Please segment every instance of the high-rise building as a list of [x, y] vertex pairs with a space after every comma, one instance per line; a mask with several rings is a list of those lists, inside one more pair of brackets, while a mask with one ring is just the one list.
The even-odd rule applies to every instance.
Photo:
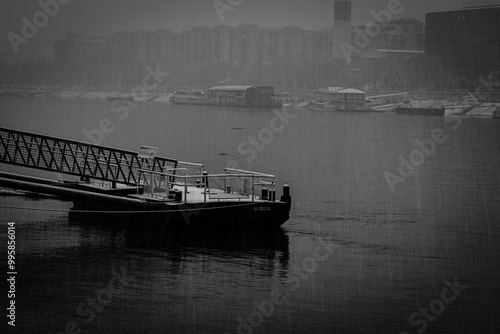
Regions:
[[335, 0], [334, 7], [334, 22], [333, 26], [332, 47], [332, 58], [343, 58], [347, 57], [346, 61], [350, 64], [350, 57], [342, 52], [346, 45], [351, 45], [351, 33], [352, 29], [351, 20], [351, 0]]
[[100, 55], [107, 49], [108, 45], [106, 37], [100, 36], [89, 36], [78, 33], [68, 33], [66, 40], [59, 40], [55, 42], [54, 47], [56, 61], [61, 62], [68, 62], [79, 63], [91, 60], [91, 59]]
[[229, 63], [231, 58], [231, 45], [232, 37], [234, 34], [235, 28], [228, 26], [222, 25], [220, 26], [213, 26], [213, 32], [214, 54], [213, 56], [216, 63]]
[[212, 29], [205, 27], [195, 27], [188, 31], [183, 31], [181, 35], [182, 37], [183, 56], [186, 62], [186, 65], [192, 67], [205, 67], [212, 64], [212, 50], [213, 40]]
[[135, 62], [139, 61], [144, 62], [148, 60], [150, 52], [146, 49], [150, 43], [149, 39], [153, 32], [145, 31], [121, 31], [109, 36], [108, 37], [108, 46], [110, 55], [117, 63]]
[[[305, 87], [329, 81], [333, 70], [339, 76], [342, 66], [333, 59], [348, 60], [342, 52], [342, 43], [351, 43], [351, 0], [335, 0], [334, 26], [320, 31], [307, 31], [297, 26], [288, 26], [272, 29], [259, 29], [258, 25], [244, 24], [234, 27], [222, 25], [211, 28], [205, 27], [197, 27], [177, 33], [167, 29], [158, 29], [154, 31], [127, 31], [114, 33], [105, 38], [87, 38], [85, 42], [80, 38], [81, 51], [68, 51], [76, 49], [76, 38], [70, 37], [66, 40], [56, 42], [55, 49], [59, 59], [84, 59], [87, 55], [104, 46], [108, 49], [104, 54], [103, 76], [111, 82], [129, 83], [140, 78], [145, 64], [159, 66], [170, 71], [172, 83], [190, 85], [205, 84], [214, 80], [224, 81], [228, 78], [234, 83], [267, 83], [272, 82], [291, 87]], [[405, 27], [415, 25], [422, 29], [421, 23], [417, 25], [412, 22], [400, 22], [401, 30], [405, 32]], [[392, 48], [402, 48], [401, 44], [391, 41]], [[361, 68], [355, 62], [350, 68]], [[404, 41], [413, 45], [416, 40]]]
[[[280, 61], [280, 43], [282, 32], [280, 29], [260, 29], [259, 34], [259, 47], [258, 62], [263, 65], [270, 65], [276, 63]], [[281, 54], [283, 54], [283, 48], [281, 48]]]
[[323, 63], [327, 60], [328, 54], [328, 33], [324, 31], [304, 31], [302, 35], [302, 49], [301, 56], [303, 65], [309, 65], [315, 63]]
[[231, 59], [234, 64], [245, 67], [250, 66], [257, 63], [258, 57], [259, 31], [257, 25], [247, 24], [242, 24], [237, 27], [235, 33], [233, 41], [234, 48], [231, 49]]
[[[415, 19], [409, 18], [403, 18], [391, 21], [386, 24], [378, 26], [377, 31], [370, 35], [369, 43], [366, 48], [369, 49], [406, 50], [418, 50], [423, 51], [425, 47], [425, 27], [423, 23]], [[367, 31], [367, 27], [361, 25], [358, 30]]]
[[154, 31], [153, 38], [153, 44], [156, 51], [156, 59], [162, 62], [167, 63], [173, 60], [175, 56], [174, 50], [173, 45], [174, 47], [174, 35], [172, 31], [167, 29], [158, 29]]
[[303, 32], [301, 27], [291, 26], [285, 26], [282, 30], [284, 36], [283, 40], [284, 56], [286, 62], [291, 65], [297, 65], [301, 62], [302, 48], [302, 40]]
[[[460, 85], [469, 87], [475, 84], [480, 76], [488, 77], [491, 73], [500, 70], [500, 6], [489, 6], [485, 8], [480, 8], [445, 12], [431, 13], [426, 14], [426, 55], [438, 60], [453, 74]], [[472, 4], [472, 2], [466, 1], [466, 3]]]

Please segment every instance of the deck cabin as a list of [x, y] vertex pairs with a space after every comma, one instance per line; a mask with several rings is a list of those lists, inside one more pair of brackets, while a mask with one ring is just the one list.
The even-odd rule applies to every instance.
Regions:
[[354, 89], [342, 89], [338, 90], [328, 90], [330, 91], [320, 90], [318, 93], [323, 101], [322, 103], [325, 105], [324, 109], [329, 109], [341, 111], [350, 111], [365, 110], [367, 109], [366, 102], [366, 93], [360, 90]]

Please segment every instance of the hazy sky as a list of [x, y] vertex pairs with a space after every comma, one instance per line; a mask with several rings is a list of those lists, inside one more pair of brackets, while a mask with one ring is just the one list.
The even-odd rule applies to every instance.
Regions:
[[[214, 0], [63, 0], [69, 3], [60, 6], [59, 12], [42, 27], [34, 37], [28, 39], [28, 44], [19, 44], [19, 54], [25, 57], [35, 54], [53, 55], [53, 41], [65, 38], [67, 32], [79, 32], [105, 35], [116, 31], [131, 30], [153, 30], [157, 28], [167, 28], [176, 31], [187, 30], [194, 26], [211, 26], [223, 24], [234, 26], [244, 23], [256, 24], [262, 27], [280, 27], [286, 25], [295, 25], [310, 30], [318, 30], [331, 27], [333, 23], [333, 0], [217, 0], [223, 3], [233, 3], [232, 10], [224, 13], [222, 22], [214, 6]], [[37, 0], [1, 0], [0, 5], [0, 31], [1, 35], [0, 50], [2, 58], [14, 56], [13, 48], [8, 38], [9, 31], [22, 36], [23, 16], [33, 23], [33, 16], [42, 9]], [[426, 12], [457, 10], [461, 8], [462, 0], [399, 0], [403, 10], [399, 17], [412, 17], [424, 21]], [[352, 0], [352, 18], [354, 26], [364, 24], [371, 20], [370, 12], [386, 9], [390, 0]], [[40, 0], [40, 2], [50, 2], [56, 0]]]

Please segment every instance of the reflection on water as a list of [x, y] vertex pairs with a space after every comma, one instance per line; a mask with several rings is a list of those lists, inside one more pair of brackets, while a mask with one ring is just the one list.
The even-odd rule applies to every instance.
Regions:
[[[211, 318], [225, 309], [228, 314], [238, 306], [241, 299], [252, 298], [252, 288], [269, 289], [273, 281], [285, 277], [289, 269], [289, 238], [282, 229], [264, 234], [256, 232], [221, 233], [220, 235], [206, 235], [191, 233], [171, 235], [164, 229], [144, 228], [107, 219], [106, 223], [77, 215], [70, 209], [66, 211], [58, 200], [41, 200], [29, 203], [39, 206], [41, 212], [52, 212], [45, 217], [40, 217], [36, 211], [27, 214], [23, 220], [17, 220], [19, 260], [20, 271], [18, 296], [19, 320], [18, 327], [27, 332], [63, 332], [65, 324], [75, 322], [78, 327], [90, 333], [107, 333], [111, 332], [130, 333], [141, 332], [143, 328], [148, 328], [147, 332], [181, 332], [186, 328], [191, 328], [190, 332], [211, 332], [215, 328], [221, 332], [232, 325], [233, 319], [227, 318], [228, 324], [212, 323], [209, 331], [204, 324], [199, 329], [192, 320], [205, 324], [211, 322]], [[7, 204], [13, 207], [22, 207], [26, 205], [26, 200], [11, 198]], [[124, 276], [127, 285], [114, 283], [111, 293], [108, 287], [114, 279]], [[8, 211], [15, 216], [15, 211]]]
[[151, 250], [166, 251], [173, 254], [184, 253], [188, 251], [193, 254], [199, 253], [217, 255], [228, 253], [233, 257], [244, 256], [250, 254], [269, 259], [276, 259], [286, 271], [289, 258], [288, 237], [282, 228], [274, 230], [239, 230], [235, 231], [227, 230], [221, 230], [213, 234], [208, 234], [204, 231], [191, 230], [187, 231], [171, 231], [161, 225], [151, 225], [143, 226], [129, 222], [125, 222], [108, 217], [105, 221], [100, 220], [97, 213], [94, 218], [90, 215], [81, 215], [79, 211], [69, 210], [68, 219], [70, 226], [78, 227], [81, 234], [98, 234], [104, 232], [115, 237], [123, 243], [124, 248], [138, 250]]

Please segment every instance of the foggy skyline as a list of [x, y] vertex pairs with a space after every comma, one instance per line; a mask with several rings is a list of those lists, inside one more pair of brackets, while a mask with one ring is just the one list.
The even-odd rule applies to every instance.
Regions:
[[[27, 43], [19, 44], [19, 52], [16, 56], [24, 58], [36, 58], [42, 55], [52, 60], [54, 41], [66, 38], [67, 32], [74, 32], [95, 35], [107, 35], [118, 31], [151, 30], [163, 28], [178, 32], [198, 26], [210, 27], [220, 25], [236, 26], [240, 24], [256, 24], [262, 28], [278, 28], [289, 25], [301, 27], [306, 30], [318, 30], [333, 27], [334, 0], [315, 0], [311, 1], [299, 0], [290, 1], [280, 0], [269, 2], [262, 0], [232, 0], [233, 6], [222, 14], [216, 11], [213, 0], [184, 1], [178, 0], [169, 1], [153, 0], [142, 1], [122, 0], [109, 0], [104, 3], [96, 0], [81, 1], [75, 0], [67, 0], [67, 4], [59, 5], [59, 11], [42, 26], [34, 37], [30, 38]], [[2, 18], [0, 25], [1, 34], [0, 51], [3, 59], [12, 59], [15, 54], [7, 35], [12, 32], [22, 37], [23, 16], [33, 23], [33, 15], [41, 11], [41, 7], [38, 2], [1, 2], [0, 7]], [[394, 18], [411, 17], [425, 22], [425, 13], [440, 11], [460, 10], [462, 6], [462, 1], [443, 0], [438, 2], [429, 0], [415, 1], [401, 0], [400, 5], [402, 12]], [[372, 20], [371, 11], [378, 12], [388, 8], [389, 0], [352, 0], [352, 25], [362, 25]], [[226, 0], [220, 0], [220, 3], [231, 3]], [[51, 0], [40, 0], [46, 4]]]

